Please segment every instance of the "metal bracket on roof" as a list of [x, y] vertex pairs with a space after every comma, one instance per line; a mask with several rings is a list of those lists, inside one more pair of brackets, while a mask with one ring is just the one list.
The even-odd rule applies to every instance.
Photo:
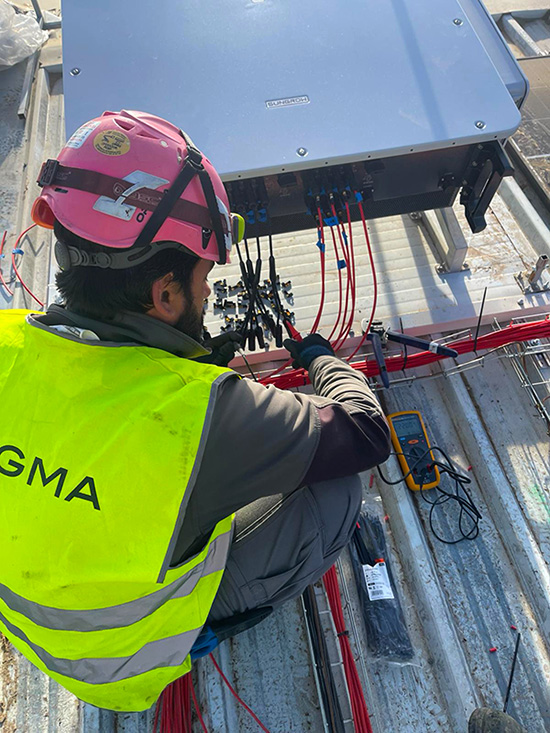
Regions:
[[39, 0], [31, 0], [38, 22], [42, 21], [42, 28], [45, 30], [50, 30], [59, 29], [62, 27], [62, 23], [61, 18], [53, 21], [47, 19], [47, 17], [56, 17], [51, 13], [47, 11], [45, 15], [40, 6]]
[[504, 30], [509, 37], [520, 49], [525, 56], [529, 58], [531, 57], [544, 56], [545, 52], [539, 47], [535, 41], [513, 15], [512, 13], [508, 13], [501, 16], [501, 24]]
[[485, 214], [495, 193], [504, 177], [512, 175], [514, 170], [500, 142], [495, 141], [477, 145], [464, 178], [460, 199], [460, 203], [464, 205], [466, 218], [473, 233], [479, 233], [486, 228]]
[[459, 272], [470, 269], [466, 259], [468, 248], [468, 244], [454, 211], [450, 208], [420, 212], [414, 212], [410, 217], [415, 221], [419, 221], [425, 228], [439, 260], [437, 270], [439, 274]]
[[546, 270], [549, 263], [549, 257], [545, 254], [541, 254], [531, 271], [525, 271], [518, 273], [515, 277], [520, 287], [525, 294], [544, 292], [550, 290], [550, 278]]
[[[21, 92], [18, 113], [19, 118], [26, 119], [31, 99], [31, 92], [39, 61], [42, 51], [41, 47], [28, 58], [24, 80]], [[44, 30], [52, 30], [61, 28], [63, 22], [52, 13], [48, 11], [43, 12], [40, 5], [39, 0], [31, 0], [36, 16], [40, 28]], [[56, 20], [48, 20], [48, 18], [56, 18]]]

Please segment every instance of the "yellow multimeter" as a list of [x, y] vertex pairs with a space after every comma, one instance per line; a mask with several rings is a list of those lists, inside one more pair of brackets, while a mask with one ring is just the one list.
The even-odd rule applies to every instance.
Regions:
[[440, 481], [440, 474], [437, 466], [432, 466], [434, 459], [425, 427], [419, 411], [412, 410], [394, 413], [386, 417], [390, 426], [392, 442], [402, 470], [406, 476], [405, 480], [408, 488], [414, 491], [431, 489], [436, 487]]

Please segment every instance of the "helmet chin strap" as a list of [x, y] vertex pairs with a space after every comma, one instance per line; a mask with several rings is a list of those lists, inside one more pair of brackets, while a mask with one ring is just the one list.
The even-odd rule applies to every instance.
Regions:
[[226, 264], [227, 256], [221, 216], [211, 179], [202, 162], [203, 158], [202, 154], [192, 143], [182, 130], [180, 131], [187, 148], [187, 154], [180, 172], [169, 189], [165, 191], [163, 197], [144, 226], [133, 245], [132, 249], [150, 246], [153, 239], [188, 185], [193, 179], [198, 174], [212, 221], [213, 229], [218, 245], [219, 264]]

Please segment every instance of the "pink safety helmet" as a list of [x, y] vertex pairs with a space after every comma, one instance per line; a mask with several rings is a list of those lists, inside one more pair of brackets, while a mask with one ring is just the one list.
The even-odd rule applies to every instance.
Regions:
[[40, 227], [53, 228], [55, 219], [74, 234], [108, 248], [104, 253], [93, 255], [73, 247], [55, 248], [62, 268], [81, 265], [122, 269], [141, 263], [163, 248], [182, 246], [199, 257], [221, 263], [228, 262], [232, 243], [239, 241], [244, 236], [244, 220], [239, 215], [230, 213], [227, 193], [217, 171], [180, 129], [160, 117], [137, 111], [108, 112], [84, 124], [70, 138], [56, 160], [49, 160], [43, 164], [38, 181], [43, 190], [32, 207], [32, 218]]

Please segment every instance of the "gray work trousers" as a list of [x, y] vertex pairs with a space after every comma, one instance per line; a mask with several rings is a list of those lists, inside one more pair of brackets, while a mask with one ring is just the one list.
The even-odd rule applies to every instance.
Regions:
[[362, 495], [361, 481], [357, 475], [347, 478], [317, 483], [297, 490], [286, 496], [271, 496], [256, 501], [237, 512], [234, 537], [223, 578], [209, 616], [209, 621], [218, 621], [263, 606], [277, 607], [284, 602], [300, 595], [309, 584], [319, 579], [333, 564], [350, 539], [360, 510]]

